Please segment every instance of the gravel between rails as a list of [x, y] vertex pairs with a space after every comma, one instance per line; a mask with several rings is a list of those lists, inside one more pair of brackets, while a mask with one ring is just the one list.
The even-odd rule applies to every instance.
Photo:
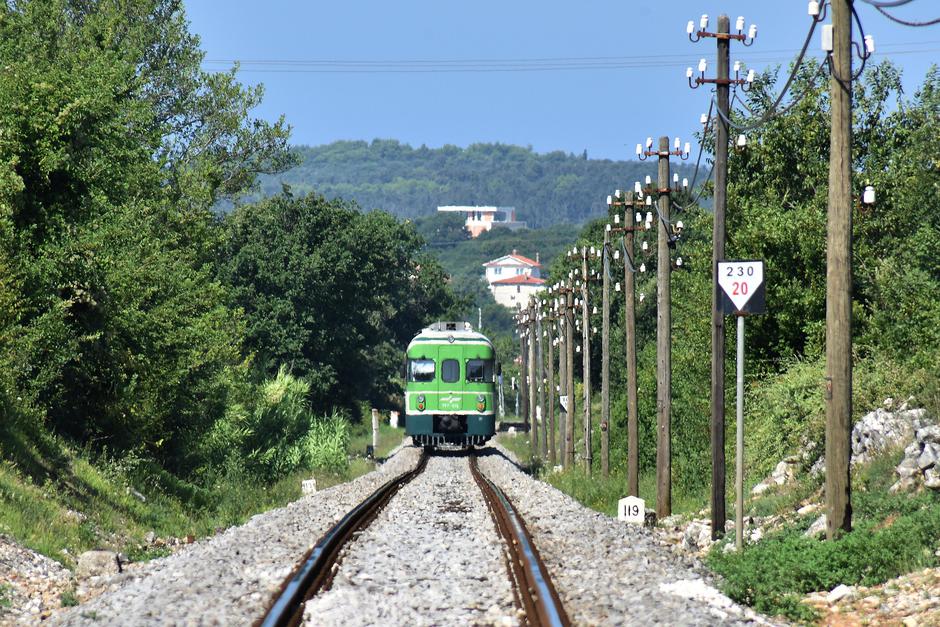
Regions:
[[390, 625], [517, 625], [518, 620], [503, 553], [504, 549], [479, 488], [473, 480], [467, 454], [438, 453], [431, 457], [424, 472], [400, 490], [376, 519], [345, 551], [331, 588], [306, 603], [305, 624], [328, 626]]
[[504, 491], [522, 516], [572, 622], [577, 625], [651, 625], [771, 624], [752, 610], [738, 605], [717, 590], [705, 568], [693, 558], [678, 555], [662, 544], [652, 531], [616, 520], [584, 507], [555, 488], [520, 471], [510, 453], [501, 447], [492, 445], [479, 453], [479, 465], [484, 474]]
[[347, 512], [389, 479], [415, 467], [421, 449], [405, 447], [398, 450], [379, 470], [298, 500], [285, 507], [254, 516], [247, 523], [195, 544], [171, 556], [151, 562], [148, 567], [113, 577], [111, 591], [53, 618], [50, 624], [63, 625], [249, 625], [261, 616], [270, 599], [307, 549]]

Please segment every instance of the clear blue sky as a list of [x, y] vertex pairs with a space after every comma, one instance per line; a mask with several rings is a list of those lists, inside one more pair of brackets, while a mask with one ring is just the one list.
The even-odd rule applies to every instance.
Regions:
[[[710, 99], [706, 89], [690, 91], [684, 69], [705, 56], [713, 76], [715, 39], [689, 43], [685, 31], [686, 22], [708, 12], [714, 30], [718, 13], [728, 13], [733, 27], [738, 14], [759, 26], [757, 42], [749, 48], [733, 42], [731, 56], [759, 70], [792, 59], [809, 29], [805, 0], [646, 0], [589, 0], [579, 3], [555, 0], [400, 0], [291, 1], [285, 0], [184, 0], [192, 31], [200, 35], [209, 70], [229, 68], [232, 60], [242, 60], [241, 81], [266, 85], [265, 101], [255, 114], [269, 120], [283, 113], [293, 128], [293, 143], [317, 145], [340, 139], [394, 138], [415, 146], [468, 145], [477, 141], [530, 145], [538, 152], [587, 150], [591, 158], [632, 159], [635, 144], [650, 136], [668, 135], [690, 140]], [[940, 26], [909, 28], [892, 23], [867, 4], [855, 1], [866, 32], [876, 37], [876, 60], [890, 58], [902, 68], [908, 93], [921, 84], [929, 66], [940, 61]], [[894, 11], [900, 17], [913, 21], [940, 18], [940, 1], [917, 0]], [[818, 29], [809, 51], [819, 57]]]

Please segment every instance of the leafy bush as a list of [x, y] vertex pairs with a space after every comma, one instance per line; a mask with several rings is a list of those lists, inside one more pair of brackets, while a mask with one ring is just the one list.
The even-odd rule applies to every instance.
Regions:
[[232, 472], [238, 471], [233, 465], [243, 465], [246, 471], [267, 481], [274, 481], [302, 467], [314, 467], [340, 471], [345, 469], [346, 447], [349, 437], [348, 422], [336, 412], [327, 417], [316, 417], [309, 407], [310, 382], [292, 375], [282, 366], [276, 375], [259, 386], [253, 408], [236, 405], [230, 406], [224, 417], [215, 424], [204, 443], [204, 455], [215, 468], [226, 466]]
[[840, 584], [855, 585], [874, 585], [921, 567], [936, 566], [940, 561], [935, 553], [940, 546], [940, 499], [931, 493], [914, 496], [877, 493], [857, 493], [854, 500], [858, 517], [855, 530], [836, 540], [823, 542], [803, 536], [801, 527], [769, 536], [758, 544], [747, 546], [742, 552], [723, 553], [723, 544], [715, 545], [708, 557], [708, 564], [725, 578], [722, 587], [730, 597], [765, 613], [776, 614], [781, 613], [795, 619], [809, 619], [811, 611], [797, 602], [800, 595], [819, 590], [829, 590]]
[[309, 430], [301, 445], [303, 450], [305, 463], [311, 467], [338, 473], [343, 471], [347, 468], [348, 462], [347, 449], [350, 437], [350, 430], [348, 421], [335, 410], [331, 415], [316, 419], [311, 425]]
[[[811, 442], [819, 446], [808, 463], [812, 463], [823, 451], [825, 429], [824, 378], [824, 361], [813, 361], [795, 361], [780, 375], [766, 379], [754, 388], [746, 402], [748, 419], [753, 426], [748, 428], [746, 449], [748, 472], [758, 477], [765, 477], [780, 460]], [[939, 378], [934, 374], [911, 363], [876, 356], [856, 362], [853, 374], [853, 404], [855, 408], [854, 420], [882, 405], [883, 401], [890, 397], [900, 400], [915, 396], [915, 406], [921, 405], [921, 397], [926, 401], [934, 400]], [[936, 411], [935, 403], [930, 410]]]

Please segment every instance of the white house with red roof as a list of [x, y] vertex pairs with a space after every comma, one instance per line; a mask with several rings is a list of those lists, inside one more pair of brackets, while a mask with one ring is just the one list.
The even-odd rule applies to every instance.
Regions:
[[513, 309], [517, 309], [527, 305], [531, 295], [545, 289], [545, 280], [541, 278], [541, 265], [538, 260], [538, 254], [534, 260], [518, 254], [514, 249], [511, 254], [495, 259], [484, 264], [485, 272], [485, 277], [496, 301], [502, 305]]

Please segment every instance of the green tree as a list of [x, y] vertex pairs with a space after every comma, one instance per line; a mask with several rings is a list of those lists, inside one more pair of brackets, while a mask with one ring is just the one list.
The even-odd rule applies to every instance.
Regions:
[[189, 33], [179, 0], [107, 0], [91, 3], [74, 0], [20, 0], [0, 6], [0, 263], [9, 271], [0, 288], [2, 362], [16, 363], [16, 391], [45, 412], [54, 427], [79, 439], [118, 448], [139, 446], [169, 462], [186, 465], [187, 444], [220, 414], [240, 379], [242, 327], [223, 288], [211, 277], [218, 230], [210, 207], [219, 197], [245, 192], [258, 172], [273, 171], [288, 162], [286, 125], [250, 119], [248, 112], [262, 92], [241, 87], [230, 74], [203, 73], [197, 39]]
[[271, 376], [280, 364], [288, 364], [294, 374], [310, 379], [314, 399], [325, 406], [347, 404], [358, 398], [387, 403], [388, 396], [398, 391], [394, 385], [405, 343], [427, 322], [445, 314], [456, 302], [436, 261], [422, 252], [423, 242], [410, 224], [402, 224], [385, 212], [360, 213], [353, 204], [312, 195], [296, 198], [284, 195], [253, 205], [238, 207], [226, 220], [227, 237], [219, 276], [230, 286], [237, 305], [245, 311], [248, 328], [247, 345], [256, 355], [256, 365]]

